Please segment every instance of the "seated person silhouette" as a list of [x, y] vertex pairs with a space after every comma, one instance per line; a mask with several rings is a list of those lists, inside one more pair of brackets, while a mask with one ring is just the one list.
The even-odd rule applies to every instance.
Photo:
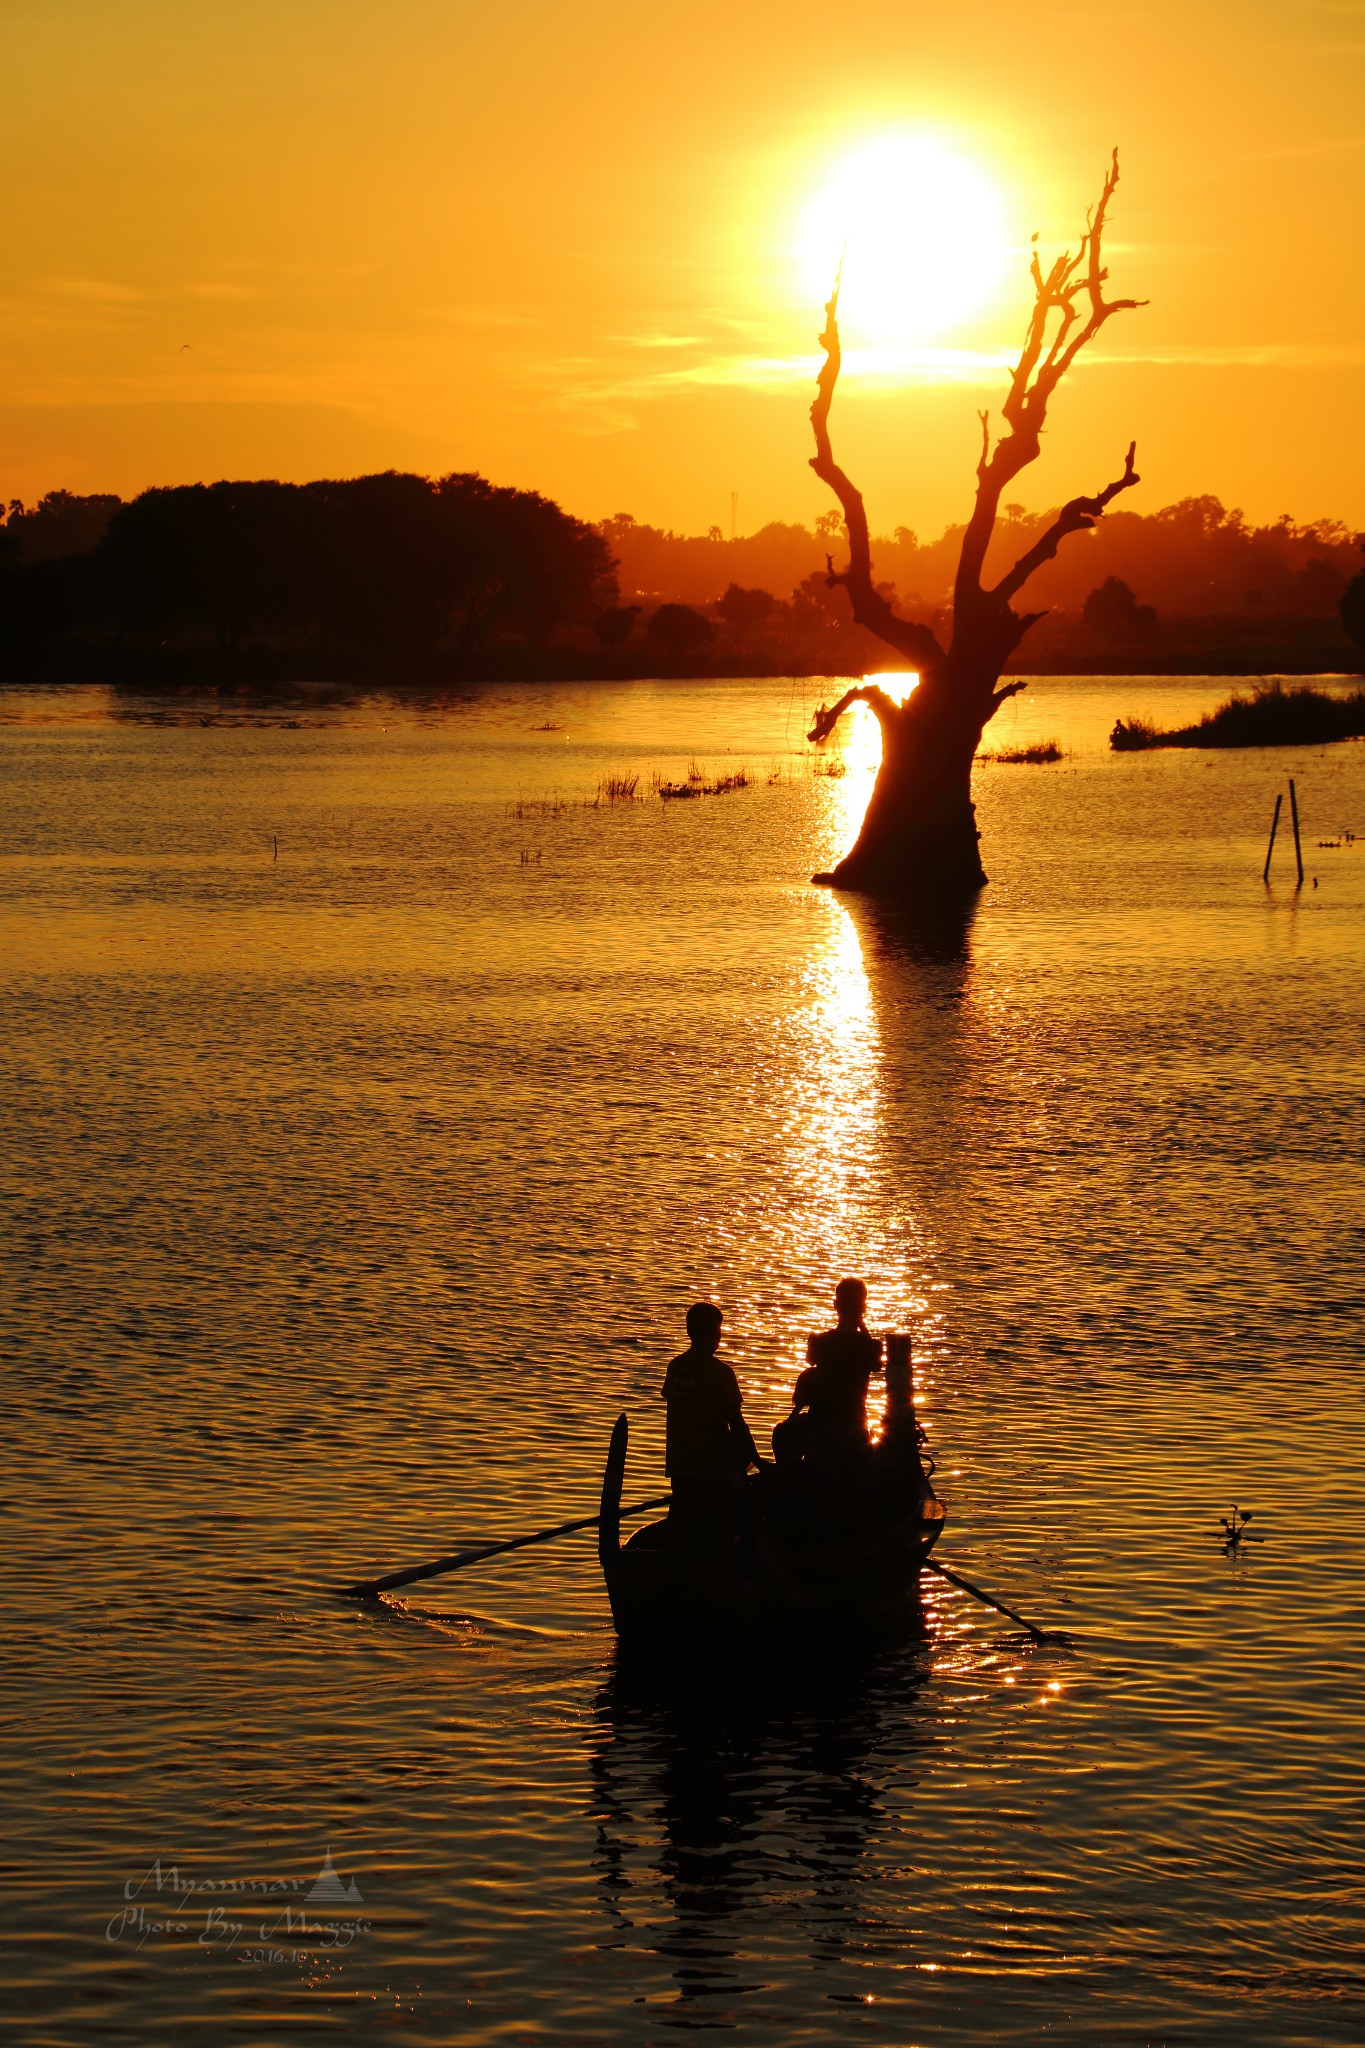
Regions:
[[882, 1342], [869, 1334], [864, 1319], [868, 1291], [861, 1280], [846, 1277], [835, 1289], [836, 1328], [809, 1336], [807, 1347], [808, 1366], [796, 1380], [791, 1416], [774, 1430], [774, 1453], [783, 1468], [799, 1463], [808, 1482], [808, 1499], [830, 1534], [841, 1528], [861, 1526], [871, 1459], [866, 1407], [870, 1377], [881, 1366]]
[[661, 1395], [666, 1403], [666, 1472], [671, 1482], [670, 1538], [678, 1549], [695, 1554], [715, 1554], [728, 1548], [736, 1539], [734, 1493], [748, 1467], [762, 1463], [742, 1411], [742, 1399], [734, 1371], [716, 1356], [723, 1322], [722, 1310], [707, 1301], [690, 1306], [685, 1317], [690, 1347], [669, 1363]]

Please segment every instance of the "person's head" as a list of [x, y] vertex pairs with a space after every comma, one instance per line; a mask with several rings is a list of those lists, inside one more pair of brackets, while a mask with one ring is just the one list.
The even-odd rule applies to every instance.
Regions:
[[840, 1327], [857, 1327], [862, 1323], [866, 1309], [867, 1295], [866, 1285], [859, 1279], [850, 1277], [840, 1281], [835, 1289], [834, 1303]]
[[715, 1352], [719, 1343], [723, 1317], [721, 1309], [710, 1302], [697, 1302], [686, 1311], [686, 1327], [693, 1349], [710, 1354]]

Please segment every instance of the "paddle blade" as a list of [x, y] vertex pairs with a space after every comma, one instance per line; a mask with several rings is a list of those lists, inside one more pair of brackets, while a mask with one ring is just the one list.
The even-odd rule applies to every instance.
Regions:
[[627, 1414], [621, 1413], [613, 1427], [604, 1474], [598, 1528], [599, 1559], [605, 1571], [613, 1564], [619, 1552], [620, 1502], [627, 1456], [629, 1428]]

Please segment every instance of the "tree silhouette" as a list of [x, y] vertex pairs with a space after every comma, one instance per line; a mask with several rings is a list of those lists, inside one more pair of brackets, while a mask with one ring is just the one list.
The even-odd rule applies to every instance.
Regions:
[[861, 685], [817, 713], [809, 738], [823, 741], [855, 700], [869, 704], [882, 728], [882, 763], [856, 844], [832, 872], [813, 878], [840, 887], [929, 902], [970, 896], [985, 883], [971, 793], [972, 764], [985, 726], [1004, 702], [1026, 686], [1020, 682], [999, 683], [1007, 660], [1042, 612], [1016, 612], [1010, 602], [1069, 534], [1092, 527], [1114, 497], [1139, 481], [1130, 444], [1122, 475], [1094, 495], [1072, 499], [997, 584], [987, 585], [982, 576], [1003, 493], [1037, 456], [1049, 402], [1062, 377], [1111, 316], [1144, 302], [1106, 299], [1101, 237], [1119, 174], [1117, 151], [1076, 253], [1063, 252], [1045, 273], [1035, 251], [1031, 266], [1036, 300], [1002, 411], [1007, 431], [992, 444], [989, 414], [981, 414], [982, 441], [973, 511], [962, 538], [954, 588], [951, 637], [946, 648], [931, 627], [901, 618], [873, 581], [867, 518], [861, 493], [834, 460], [828, 421], [841, 363], [837, 281], [820, 340], [825, 356], [810, 414], [817, 451], [810, 465], [839, 499], [849, 544], [850, 563], [840, 572], [828, 561], [827, 582], [846, 589], [855, 619], [896, 651], [921, 678], [903, 706], [878, 685]]
[[308, 533], [308, 503], [300, 487], [272, 481], [226, 482], [150, 489], [116, 512], [96, 554], [96, 565], [123, 631], [162, 633], [186, 626], [208, 625], [221, 652], [235, 651], [245, 636], [296, 618], [302, 602], [298, 571], [299, 550]]
[[675, 654], [692, 652], [709, 642], [713, 634], [712, 622], [688, 605], [665, 603], [658, 606], [651, 617], [647, 629], [647, 635], [660, 646]]
[[98, 545], [122, 501], [111, 493], [82, 496], [59, 489], [49, 492], [33, 507], [26, 507], [20, 500], [12, 500], [4, 532], [27, 564], [91, 552]]
[[598, 640], [604, 649], [617, 650], [625, 646], [630, 639], [641, 607], [636, 604], [611, 606], [599, 613], [593, 623]]
[[93, 564], [123, 634], [211, 631], [220, 653], [229, 657], [254, 635], [280, 629], [305, 635], [328, 650], [424, 659], [445, 641], [467, 653], [496, 633], [537, 645], [561, 625], [590, 618], [617, 596], [611, 555], [602, 534], [536, 493], [495, 486], [477, 475], [457, 474], [435, 480], [391, 471], [369, 476], [296, 485], [269, 481], [226, 482], [150, 490], [114, 513]]
[[1103, 634], [1130, 634], [1145, 631], [1155, 624], [1157, 615], [1154, 606], [1139, 604], [1131, 586], [1121, 578], [1111, 576], [1089, 593], [1082, 607], [1082, 619], [1087, 626]]
[[1348, 634], [1360, 647], [1365, 648], [1365, 570], [1361, 570], [1347, 585], [1339, 600], [1339, 611], [1342, 622]]
[[764, 589], [746, 588], [732, 582], [718, 601], [715, 608], [718, 615], [728, 627], [739, 633], [760, 631], [773, 615], [777, 604], [776, 596]]
[[454, 608], [465, 612], [465, 642], [489, 630], [512, 633], [539, 644], [560, 626], [592, 618], [602, 607], [614, 603], [618, 594], [610, 551], [603, 535], [537, 492], [492, 485], [476, 474], [460, 473], [441, 478], [434, 487], [447, 547], [465, 564], [465, 587]]

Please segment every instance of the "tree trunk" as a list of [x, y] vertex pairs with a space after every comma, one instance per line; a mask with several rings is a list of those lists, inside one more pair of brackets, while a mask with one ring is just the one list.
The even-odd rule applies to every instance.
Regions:
[[814, 876], [815, 881], [912, 902], [945, 900], [973, 895], [987, 880], [981, 861], [971, 786], [973, 761], [984, 720], [962, 720], [961, 709], [937, 691], [918, 702], [927, 686], [922, 682], [905, 705], [880, 714], [883, 757], [855, 845], [830, 873]]

